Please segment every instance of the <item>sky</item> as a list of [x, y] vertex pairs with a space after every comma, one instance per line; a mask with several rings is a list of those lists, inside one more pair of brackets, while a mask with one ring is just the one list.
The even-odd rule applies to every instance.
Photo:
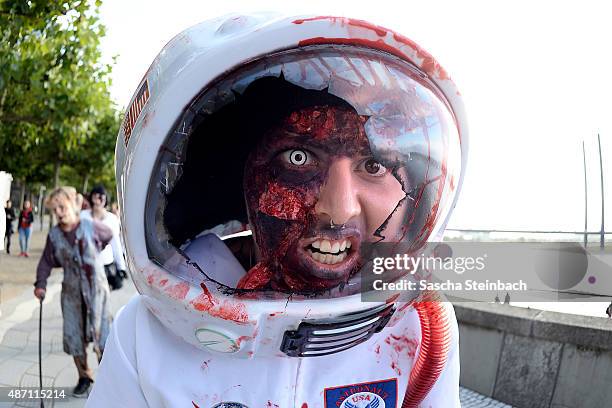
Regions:
[[597, 134], [601, 135], [607, 208], [606, 230], [612, 231], [612, 68], [610, 9], [603, 1], [551, 1], [515, 0], [510, 2], [465, 0], [459, 1], [329, 1], [202, 1], [174, 0], [170, 2], [134, 0], [104, 0], [100, 18], [107, 29], [107, 35], [102, 41], [103, 56], [108, 62], [117, 57], [112, 76], [112, 96], [120, 107], [125, 107], [144, 73], [161, 48], [177, 33], [198, 22], [232, 12], [279, 11], [287, 14], [337, 15], [363, 19], [402, 33], [430, 52], [450, 74], [464, 97], [470, 130], [470, 150], [465, 182], [449, 227], [469, 229], [569, 230], [580, 231], [584, 230], [584, 182], [582, 141], [586, 147], [589, 231], [599, 231], [601, 223], [600, 179]]

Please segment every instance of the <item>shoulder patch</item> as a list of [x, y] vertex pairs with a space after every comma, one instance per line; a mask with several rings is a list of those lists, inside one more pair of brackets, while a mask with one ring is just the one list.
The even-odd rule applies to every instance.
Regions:
[[398, 393], [397, 386], [397, 378], [384, 380], [347, 385], [324, 389], [324, 408], [397, 408], [397, 397]]
[[122, 126], [124, 134], [124, 142], [127, 147], [134, 126], [140, 114], [149, 98], [149, 90], [148, 81], [149, 80], [145, 79], [139, 88], [134, 99], [126, 111], [124, 121]]

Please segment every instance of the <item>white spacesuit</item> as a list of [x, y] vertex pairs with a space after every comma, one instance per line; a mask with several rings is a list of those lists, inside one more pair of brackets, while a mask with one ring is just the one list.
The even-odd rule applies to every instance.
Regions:
[[377, 301], [367, 301], [361, 272], [368, 266], [364, 247], [408, 243], [415, 251], [442, 234], [462, 182], [467, 154], [467, 127], [459, 92], [440, 65], [415, 43], [392, 31], [358, 20], [333, 17], [289, 18], [263, 15], [225, 17], [196, 25], [172, 39], [153, 62], [136, 90], [119, 135], [116, 166], [125, 246], [131, 275], [140, 294], [118, 314], [87, 407], [300, 407], [304, 408], [459, 407], [458, 330], [453, 308], [432, 293], [407, 292], [387, 294]]

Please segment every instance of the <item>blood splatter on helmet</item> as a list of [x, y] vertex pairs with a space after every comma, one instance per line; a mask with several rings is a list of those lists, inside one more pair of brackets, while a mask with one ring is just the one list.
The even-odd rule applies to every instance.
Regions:
[[[343, 350], [363, 341], [389, 321], [389, 305], [361, 302], [359, 275], [361, 243], [407, 242], [417, 248], [440, 234], [454, 205], [464, 175], [467, 147], [467, 126], [459, 92], [442, 67], [414, 42], [392, 31], [358, 20], [335, 17], [286, 18], [260, 14], [229, 16], [201, 23], [179, 34], [164, 47], [148, 69], [132, 99], [118, 137], [116, 167], [127, 255], [135, 285], [159, 320], [186, 341], [204, 349], [244, 356], [261, 355], [297, 355], [284, 335], [304, 322], [341, 324], [350, 329], [354, 317], [370, 322], [365, 336], [337, 347], [323, 348], [318, 355]], [[335, 194], [345, 194], [341, 200], [329, 199]], [[332, 180], [353, 180], [347, 185]]]

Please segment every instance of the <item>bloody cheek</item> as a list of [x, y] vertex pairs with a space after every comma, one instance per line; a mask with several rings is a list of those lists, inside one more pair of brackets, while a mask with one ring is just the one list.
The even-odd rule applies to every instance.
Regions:
[[[295, 187], [293, 188], [287, 187], [269, 179], [264, 181], [260, 179], [253, 183], [249, 201], [258, 203], [253, 222], [258, 233], [257, 238], [258, 244], [262, 257], [261, 261], [251, 269], [243, 279], [239, 282], [238, 287], [244, 289], [260, 289], [271, 283], [275, 286], [284, 281], [287, 272], [283, 266], [283, 259], [287, 252], [302, 236], [314, 218], [314, 206], [317, 194], [316, 188]], [[256, 192], [262, 192], [257, 199]]]
[[306, 191], [282, 186], [274, 182], [270, 182], [259, 198], [259, 203], [258, 208], [261, 213], [284, 220], [293, 221], [304, 221], [306, 217], [307, 199], [309, 194]]
[[265, 188], [258, 191], [264, 191], [258, 198], [258, 211], [255, 222], [260, 233], [258, 241], [262, 255], [270, 258], [276, 263], [281, 263], [280, 260], [285, 256], [286, 252], [302, 235], [314, 218], [314, 206], [318, 189], [301, 187], [292, 188], [283, 186], [274, 181], [268, 181]]

